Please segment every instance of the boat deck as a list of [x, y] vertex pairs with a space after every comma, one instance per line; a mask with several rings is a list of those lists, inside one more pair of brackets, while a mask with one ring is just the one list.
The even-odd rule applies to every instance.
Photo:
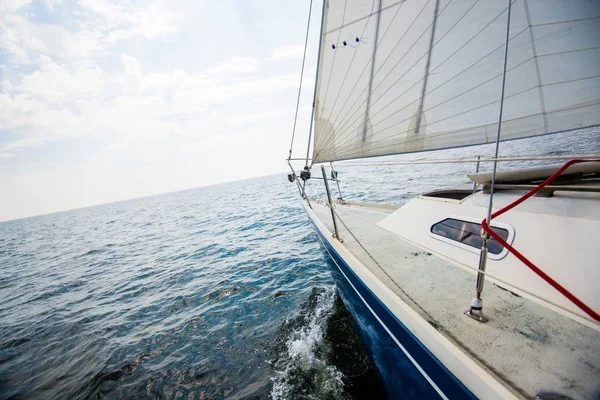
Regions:
[[[576, 399], [597, 398], [600, 375], [600, 332], [526, 298], [519, 296], [488, 281], [483, 293], [485, 315], [491, 319], [483, 325], [463, 315], [475, 293], [476, 272], [459, 267], [416, 246], [376, 225], [397, 208], [356, 203], [336, 204], [336, 212], [339, 217], [338, 226], [344, 247], [366, 266], [376, 277], [441, 333], [519, 397], [553, 398], [543, 394], [558, 393]], [[326, 227], [333, 233], [332, 213], [322, 200], [311, 200], [313, 211]]]

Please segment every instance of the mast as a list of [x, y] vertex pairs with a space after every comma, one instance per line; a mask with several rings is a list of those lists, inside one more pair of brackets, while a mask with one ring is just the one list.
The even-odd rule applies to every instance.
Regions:
[[323, 49], [322, 46], [322, 42], [326, 17], [328, 6], [328, 0], [323, 0], [322, 14], [321, 19], [321, 27], [320, 29], [319, 40], [317, 62], [317, 67], [315, 75], [315, 81], [311, 116], [309, 128], [309, 136], [307, 146], [306, 158], [305, 165], [308, 166], [308, 162], [310, 154], [310, 146], [311, 142], [313, 125], [315, 117], [317, 111], [316, 102], [318, 87], [319, 72], [321, 68], [320, 61]]

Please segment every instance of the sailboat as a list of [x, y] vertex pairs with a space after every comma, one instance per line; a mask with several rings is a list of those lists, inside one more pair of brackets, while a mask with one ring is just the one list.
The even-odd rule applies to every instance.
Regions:
[[[316, 79], [306, 158], [289, 155], [290, 181], [296, 185], [303, 205], [326, 254], [340, 294], [355, 321], [390, 398], [580, 399], [600, 396], [600, 248], [597, 237], [600, 227], [600, 155], [594, 154], [503, 156], [501, 142], [552, 134], [568, 138], [574, 130], [600, 126], [600, 1], [580, 0], [325, 0], [322, 9]], [[481, 145], [494, 146], [494, 155], [487, 158], [434, 159], [426, 156], [402, 162], [405, 169], [419, 163], [436, 163], [442, 168], [451, 168], [459, 163], [477, 163], [477, 171], [468, 176], [474, 187], [435, 190], [420, 194], [403, 205], [346, 201], [339, 195], [335, 200], [329, 185], [338, 184], [336, 166], [347, 162], [395, 165], [378, 157]], [[502, 169], [503, 161], [524, 162], [533, 160], [554, 161], [552, 166]], [[324, 186], [326, 196], [319, 198], [308, 195], [310, 185]], [[298, 170], [291, 164], [301, 161]]]

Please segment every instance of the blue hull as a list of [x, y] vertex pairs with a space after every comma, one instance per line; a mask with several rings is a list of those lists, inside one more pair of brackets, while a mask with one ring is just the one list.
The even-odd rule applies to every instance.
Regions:
[[476, 398], [396, 317], [371, 291], [354, 272], [323, 236], [315, 225], [315, 230], [324, 249], [341, 297], [358, 327], [365, 346], [370, 354], [390, 398], [397, 399], [436, 399], [440, 398], [459, 399]]

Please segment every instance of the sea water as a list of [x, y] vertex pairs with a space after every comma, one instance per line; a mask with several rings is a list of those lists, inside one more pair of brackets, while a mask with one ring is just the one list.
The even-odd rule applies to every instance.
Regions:
[[[385, 393], [351, 320], [335, 290], [325, 258], [299, 200], [297, 190], [282, 174], [0, 223], [0, 398], [153, 398], [186, 399], [231, 398], [319, 399], [380, 398]], [[340, 188], [345, 199], [402, 204], [421, 191], [468, 183], [465, 174], [474, 170], [473, 164], [452, 166], [422, 165], [383, 167], [340, 167]], [[551, 154], [600, 152], [600, 134], [594, 129], [568, 135], [549, 136], [502, 144], [505, 154]], [[491, 145], [438, 152], [430, 155], [443, 158], [493, 154]], [[309, 193], [322, 194], [322, 181], [311, 181]], [[412, 155], [401, 158], [420, 158], [424, 155]]]
[[[346, 398], [365, 382], [378, 383], [337, 295], [327, 265], [293, 186], [279, 175], [0, 223], [0, 398], [198, 398], [285, 398], [307, 396]], [[332, 343], [352, 341], [357, 358], [341, 363]]]

